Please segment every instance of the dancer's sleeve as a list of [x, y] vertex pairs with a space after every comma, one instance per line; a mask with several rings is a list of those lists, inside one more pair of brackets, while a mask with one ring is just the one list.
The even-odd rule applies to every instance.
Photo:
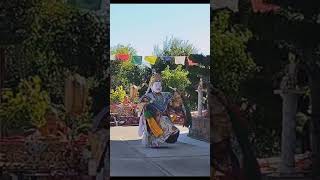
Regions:
[[145, 127], [145, 121], [144, 117], [145, 119], [144, 115], [141, 115], [139, 120], [139, 124], [138, 135], [141, 137], [143, 134], [145, 129], [144, 125]]

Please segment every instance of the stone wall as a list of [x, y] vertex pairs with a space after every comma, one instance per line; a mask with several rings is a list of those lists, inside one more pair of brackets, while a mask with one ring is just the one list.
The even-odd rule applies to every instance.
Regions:
[[192, 123], [192, 127], [190, 128], [189, 135], [190, 137], [201, 140], [209, 142], [210, 140], [210, 119], [207, 117], [193, 117]]

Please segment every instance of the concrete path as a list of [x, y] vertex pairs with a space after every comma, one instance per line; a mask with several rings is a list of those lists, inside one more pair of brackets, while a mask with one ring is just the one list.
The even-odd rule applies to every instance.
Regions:
[[123, 127], [120, 126], [116, 127], [111, 127], [110, 136], [111, 144], [111, 153], [110, 151], [111, 165], [110, 170], [111, 176], [210, 176], [210, 148], [209, 143], [204, 142], [193, 139], [187, 136], [188, 129], [178, 126], [181, 132], [177, 144], [165, 144], [159, 149], [146, 148], [141, 143], [141, 139], [138, 135], [138, 126], [133, 126]]

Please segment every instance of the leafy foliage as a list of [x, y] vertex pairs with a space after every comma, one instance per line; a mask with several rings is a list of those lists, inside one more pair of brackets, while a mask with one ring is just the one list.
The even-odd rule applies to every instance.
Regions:
[[188, 76], [189, 72], [183, 69], [181, 65], [179, 65], [176, 69], [172, 70], [169, 69], [169, 67], [168, 65], [164, 71], [162, 71], [162, 76], [163, 82], [166, 88], [168, 89], [169, 87], [174, 88], [175, 88], [179, 91], [177, 92], [183, 92], [191, 83], [188, 78]]
[[112, 74], [111, 79], [111, 88], [115, 88], [120, 85], [122, 85], [126, 91], [130, 91], [129, 90], [131, 84], [137, 85], [141, 85], [147, 81], [151, 74], [151, 70], [141, 66], [137, 66], [135, 65], [130, 62], [126, 62], [112, 61], [111, 63], [112, 67], [111, 68], [113, 72], [117, 72]]
[[[14, 25], [12, 31], [18, 31], [24, 35], [23, 42], [22, 40], [15, 44], [8, 47], [8, 54], [7, 63], [8, 71], [5, 83], [5, 87], [11, 87], [4, 95], [4, 103], [1, 104], [0, 113], [1, 124], [4, 124], [3, 128], [7, 131], [18, 131], [24, 128], [37, 127], [41, 126], [45, 123], [44, 114], [47, 108], [52, 107], [58, 110], [60, 119], [66, 121], [68, 125], [76, 133], [87, 132], [90, 126], [93, 115], [100, 111], [102, 107], [106, 107], [109, 98], [108, 75], [109, 62], [107, 59], [109, 52], [108, 26], [92, 12], [81, 10], [66, 4], [64, 0], [50, 1], [52, 0], [19, 0], [9, 1], [5, 0], [0, 2], [0, 14], [5, 15], [5, 19], [9, 20]], [[64, 93], [65, 77], [71, 73], [79, 73], [87, 79], [89, 84], [89, 96], [88, 108], [84, 114], [76, 119], [70, 119], [66, 114], [63, 107], [64, 101]], [[34, 77], [27, 81], [28, 77]]]
[[14, 129], [17, 130], [25, 128], [34, 126], [36, 127], [40, 127], [45, 124], [45, 114], [49, 106], [50, 100], [47, 92], [42, 90], [41, 85], [41, 80], [38, 76], [34, 76], [29, 78], [29, 80], [22, 80], [19, 85], [17, 93], [10, 89], [4, 92], [3, 97], [4, 101], [0, 107], [0, 114], [1, 124], [6, 128], [3, 130], [10, 130]]
[[169, 39], [168, 37], [164, 40], [163, 45], [161, 49], [157, 44], [154, 48], [154, 54], [157, 56], [186, 56], [192, 54], [196, 54], [198, 51], [194, 46], [187, 41], [182, 40], [174, 37], [170, 37]]
[[27, 37], [28, 37], [30, 29], [30, 24], [32, 23], [34, 15], [34, 11], [33, 6], [40, 0], [4, 0], [0, 2], [0, 20], [1, 24], [0, 43], [6, 45], [20, 43]]
[[246, 44], [251, 37], [250, 31], [246, 29], [241, 29], [237, 25], [233, 25], [230, 23], [231, 13], [224, 11], [222, 11], [214, 15], [211, 30], [212, 47], [211, 51], [213, 55], [212, 70], [213, 68], [212, 75], [213, 79], [212, 80], [216, 87], [220, 88], [223, 91], [229, 96], [235, 97], [239, 97], [240, 83], [249, 78], [256, 69], [256, 64], [247, 52], [247, 48]]
[[[27, 27], [29, 37], [22, 43], [10, 49], [8, 61], [9, 73], [7, 86], [16, 87], [20, 79], [35, 75], [40, 76], [43, 81], [44, 87], [48, 92], [53, 103], [58, 104], [63, 104], [64, 90], [64, 81], [68, 72], [76, 72], [87, 78], [92, 78], [98, 83], [93, 90], [91, 89], [90, 94], [94, 95], [94, 105], [93, 110], [99, 109], [106, 104], [108, 95], [105, 91], [106, 82], [108, 74], [108, 63], [107, 58], [109, 54], [108, 41], [108, 29], [105, 23], [99, 20], [97, 16], [90, 12], [80, 10], [67, 5], [63, 0], [55, 1], [46, 0], [42, 1], [35, 0], [29, 2], [29, 9], [30, 13], [25, 16], [17, 16], [21, 18], [27, 18], [30, 22]], [[16, 8], [24, 7], [24, 4], [15, 4]], [[103, 89], [104, 94], [95, 92]], [[11, 11], [11, 9], [6, 10]]]
[[118, 86], [114, 91], [113, 89], [111, 90], [110, 99], [111, 103], [120, 103], [124, 101], [126, 95], [126, 91], [123, 88], [123, 86]]

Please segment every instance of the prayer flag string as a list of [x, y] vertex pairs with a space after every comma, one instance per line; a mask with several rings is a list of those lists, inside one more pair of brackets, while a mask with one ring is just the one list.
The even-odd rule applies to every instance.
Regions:
[[[149, 67], [156, 64], [156, 62], [160, 60], [166, 63], [171, 63], [184, 65], [191, 66], [199, 66], [200, 62], [202, 64], [211, 64], [208, 62], [204, 62], [206, 61], [210, 61], [210, 56], [199, 55], [197, 54], [192, 54], [188, 56], [145, 56], [143, 59], [143, 56], [130, 56], [129, 54], [121, 53], [123, 54], [118, 54], [110, 55], [110, 60], [112, 61], [116, 60], [123, 61], [129, 61], [129, 59], [131, 63], [135, 65], [146, 65]], [[144, 61], [145, 63], [142, 62]]]

